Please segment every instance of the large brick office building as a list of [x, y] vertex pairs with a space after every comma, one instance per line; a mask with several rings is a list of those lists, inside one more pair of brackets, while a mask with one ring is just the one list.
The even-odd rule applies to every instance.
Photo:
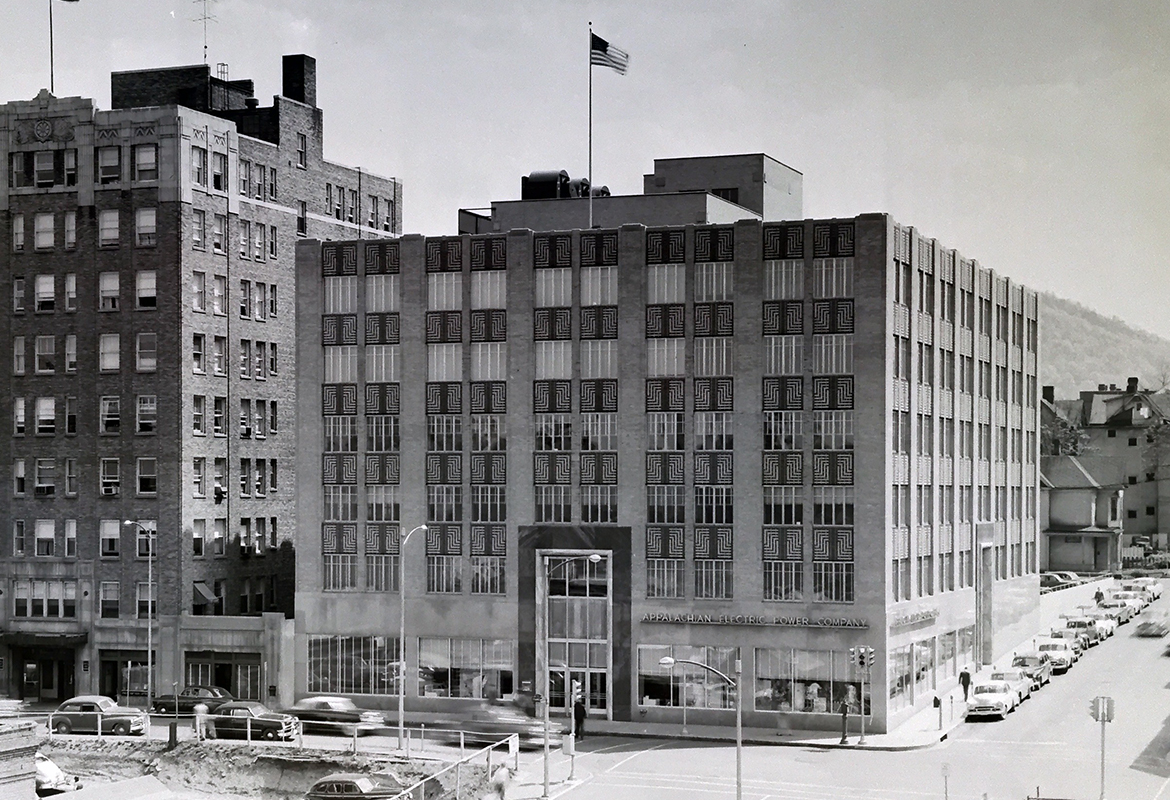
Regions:
[[293, 601], [292, 504], [294, 312], [292, 282], [296, 238], [387, 236], [401, 232], [400, 184], [323, 160], [323, 112], [316, 106], [315, 61], [299, 54], [283, 58], [283, 91], [265, 108], [253, 96], [252, 81], [213, 76], [206, 65], [113, 74], [111, 111], [97, 110], [90, 99], [49, 95], [0, 105], [0, 160], [7, 168], [0, 190], [0, 280], [4, 300], [0, 323], [12, 366], [0, 371], [1, 472], [8, 497], [0, 505], [0, 528], [12, 536], [1, 550], [0, 693], [36, 700], [93, 692], [116, 696], [145, 691], [146, 618], [156, 602], [155, 687], [215, 682], [245, 697], [267, 696], [290, 652]]
[[[877, 731], [896, 726], [955, 680], [964, 663], [987, 662], [1032, 633], [1037, 615], [1037, 304], [1035, 294], [881, 214], [800, 222], [800, 175], [764, 156], [659, 161], [642, 197], [595, 197], [593, 218], [606, 227], [587, 230], [585, 198], [493, 204], [491, 216], [463, 211], [460, 224], [483, 234], [381, 241], [300, 242], [297, 249], [298, 371], [297, 562], [296, 691], [359, 694], [363, 703], [393, 707], [399, 669], [397, 569], [405, 557], [407, 708], [442, 712], [470, 699], [541, 694], [548, 662], [554, 710], [564, 711], [567, 680], [580, 680], [593, 714], [617, 720], [678, 721], [685, 702], [692, 722], [732, 724], [732, 700], [718, 678], [659, 667], [661, 657], [691, 658], [729, 672], [742, 660], [748, 724], [833, 727], [841, 700], [856, 704], [861, 686], [848, 649], [867, 644], [878, 652], [865, 702]], [[425, 523], [429, 528], [400, 546], [400, 534]], [[759, 192], [762, 181], [788, 190]]]

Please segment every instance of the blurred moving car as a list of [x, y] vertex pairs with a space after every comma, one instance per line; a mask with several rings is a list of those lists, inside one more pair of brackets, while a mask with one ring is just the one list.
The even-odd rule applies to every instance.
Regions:
[[1117, 614], [1119, 624], [1124, 624], [1128, 622], [1136, 615], [1138, 610], [1135, 604], [1127, 600], [1107, 598], [1098, 604], [1099, 608]]
[[208, 738], [246, 738], [272, 740], [291, 740], [301, 732], [299, 720], [290, 715], [274, 712], [259, 702], [251, 701], [233, 701], [220, 706], [208, 716]]
[[1138, 625], [1135, 631], [1135, 635], [1142, 637], [1163, 637], [1170, 633], [1170, 622], [1165, 615], [1145, 620]]
[[[473, 707], [456, 718], [451, 727], [464, 731], [465, 741], [481, 743], [488, 743], [497, 741], [511, 734], [518, 734], [521, 748], [543, 747], [545, 739], [543, 723], [525, 714], [515, 706], [508, 704], [490, 704], [485, 703]], [[556, 735], [562, 733], [561, 725], [554, 723], [550, 729], [550, 744], [554, 743]], [[452, 731], [456, 740], [458, 736], [457, 731]]]
[[98, 695], [79, 695], [64, 702], [48, 718], [48, 726], [58, 734], [83, 733], [97, 733], [100, 718], [101, 734], [126, 735], [144, 735], [148, 727], [148, 717], [141, 709], [121, 707], [111, 698]]
[[1036, 652], [1016, 655], [1012, 661], [1012, 668], [1021, 669], [1031, 677], [1034, 689], [1037, 689], [1051, 681], [1053, 666], [1048, 654]]
[[162, 695], [155, 698], [151, 708], [152, 713], [169, 714], [193, 714], [196, 705], [203, 704], [211, 711], [226, 703], [237, 699], [227, 690], [217, 686], [193, 685], [184, 688], [178, 695], [172, 694]]
[[35, 755], [36, 767], [35, 790], [38, 797], [46, 797], [80, 789], [83, 787], [79, 777], [66, 775], [58, 766], [42, 753], [38, 751]]
[[996, 681], [982, 681], [972, 686], [971, 691], [971, 698], [967, 713], [968, 718], [975, 717], [997, 716], [1001, 719], [1005, 719], [1007, 714], [1014, 710], [1018, 703], [1018, 696], [1011, 686], [1005, 681]]
[[1037, 650], [1046, 655], [1051, 659], [1054, 673], [1064, 673], [1070, 669], [1075, 659], [1072, 648], [1069, 642], [1059, 639], [1051, 639], [1038, 642]]
[[1033, 684], [1031, 676], [1023, 670], [1018, 668], [993, 671], [989, 680], [996, 681], [1003, 681], [1009, 684], [1016, 693], [1020, 703], [1031, 696]]
[[359, 708], [352, 700], [343, 697], [329, 696], [310, 696], [297, 701], [292, 707], [285, 709], [281, 712], [295, 717], [300, 720], [306, 733], [314, 732], [352, 736], [356, 733], [368, 733], [385, 724], [385, 717], [381, 712]]

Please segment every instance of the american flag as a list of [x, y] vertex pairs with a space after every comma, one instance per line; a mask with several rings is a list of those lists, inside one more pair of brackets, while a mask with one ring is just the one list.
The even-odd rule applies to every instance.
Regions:
[[596, 35], [591, 33], [590, 64], [600, 66], [612, 68], [620, 74], [626, 74], [629, 62], [629, 54], [624, 51], [613, 46], [607, 41]]

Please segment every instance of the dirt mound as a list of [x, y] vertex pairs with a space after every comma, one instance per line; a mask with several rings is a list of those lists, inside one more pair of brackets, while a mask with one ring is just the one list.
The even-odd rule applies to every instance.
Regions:
[[[270, 800], [300, 799], [316, 780], [333, 772], [390, 772], [408, 785], [438, 771], [443, 765], [433, 763], [323, 751], [275, 747], [250, 748], [218, 742], [185, 742], [168, 752], [164, 742], [59, 738], [42, 743], [42, 751], [67, 773], [81, 776], [86, 784], [100, 783], [152, 774], [177, 793], [188, 798], [242, 798]], [[468, 765], [462, 768], [461, 797], [476, 797], [487, 781], [483, 766]], [[439, 778], [444, 789], [453, 796], [456, 776], [450, 771]]]

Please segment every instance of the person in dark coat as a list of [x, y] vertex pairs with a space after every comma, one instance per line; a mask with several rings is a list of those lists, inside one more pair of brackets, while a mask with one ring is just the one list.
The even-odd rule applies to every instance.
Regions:
[[587, 716], [587, 711], [582, 699], [578, 698], [574, 703], [573, 709], [574, 727], [576, 738], [583, 740], [585, 737], [585, 723]]
[[963, 690], [964, 702], [968, 702], [969, 690], [971, 682], [971, 677], [968, 666], [964, 666], [959, 675], [959, 682]]

